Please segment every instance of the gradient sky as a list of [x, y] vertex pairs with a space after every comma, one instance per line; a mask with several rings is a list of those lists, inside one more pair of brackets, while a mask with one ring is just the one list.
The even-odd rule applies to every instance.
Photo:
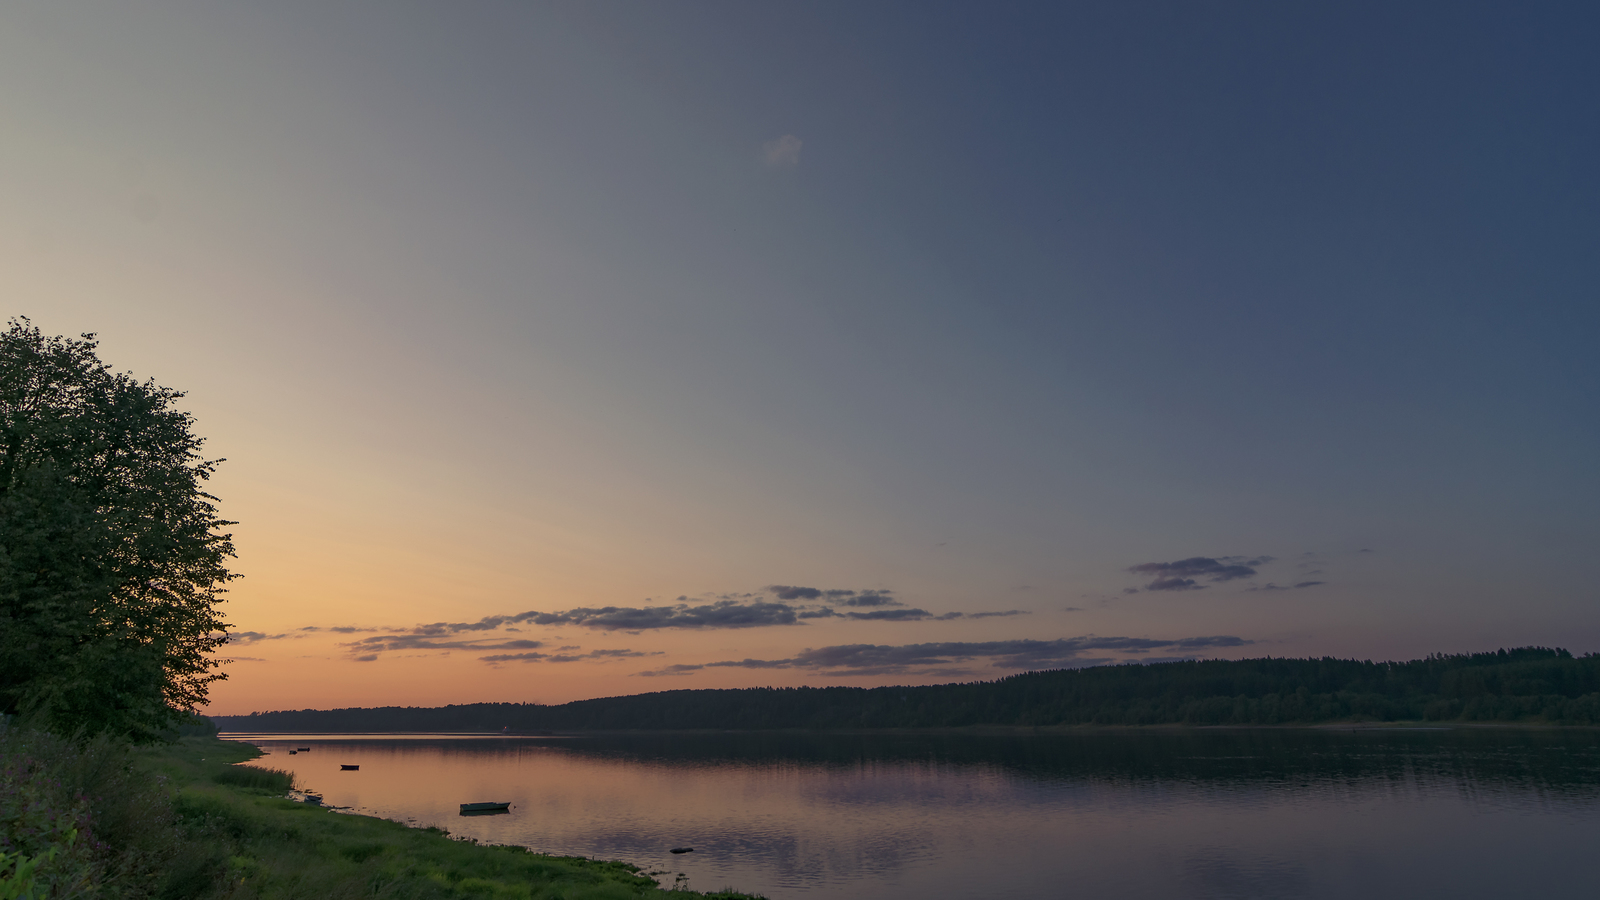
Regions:
[[664, 688], [951, 681], [1108, 660], [1325, 654], [1379, 659], [1537, 644], [1600, 651], [1596, 557], [1600, 446], [1600, 8], [1590, 3], [322, 3], [12, 3], [0, 8], [0, 285], [6, 315], [27, 315], [47, 333], [99, 332], [106, 361], [182, 390], [223, 470], [213, 483], [240, 547], [228, 611], [240, 638], [209, 711], [508, 700], [551, 702]]

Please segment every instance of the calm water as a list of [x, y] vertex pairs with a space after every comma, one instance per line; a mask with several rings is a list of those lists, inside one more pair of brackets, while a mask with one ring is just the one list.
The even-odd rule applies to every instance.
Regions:
[[[731, 887], [775, 898], [976, 898], [980, 897], [1191, 898], [1493, 898], [1554, 894], [1591, 895], [1600, 840], [1600, 731], [1476, 730], [1267, 730], [1088, 734], [1067, 736], [675, 735], [582, 738], [246, 737], [270, 753], [261, 764], [290, 769], [331, 804], [551, 853], [626, 860], [660, 873], [665, 884], [682, 872], [697, 891]], [[510, 815], [460, 817], [459, 803], [509, 799]]]

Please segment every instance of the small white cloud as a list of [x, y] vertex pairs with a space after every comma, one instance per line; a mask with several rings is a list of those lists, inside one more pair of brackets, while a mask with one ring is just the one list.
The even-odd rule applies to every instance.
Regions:
[[789, 134], [763, 144], [762, 155], [766, 165], [775, 168], [791, 168], [798, 165], [803, 142], [794, 135]]

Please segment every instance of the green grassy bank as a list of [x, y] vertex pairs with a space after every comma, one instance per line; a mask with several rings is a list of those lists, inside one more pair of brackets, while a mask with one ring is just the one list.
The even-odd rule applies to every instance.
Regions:
[[[584, 900], [740, 898], [741, 894], [665, 890], [631, 864], [535, 854], [521, 848], [489, 846], [454, 839], [440, 829], [418, 829], [381, 819], [338, 813], [283, 798], [292, 781], [287, 773], [236, 764], [260, 756], [254, 746], [193, 736], [165, 746], [130, 751], [109, 743], [88, 746], [41, 735], [27, 742], [12, 735], [5, 748], [5, 804], [0, 810], [5, 845], [0, 851], [0, 899], [96, 897], [209, 898], [393, 898], [528, 898], [532, 900]], [[110, 764], [95, 757], [118, 756]]]

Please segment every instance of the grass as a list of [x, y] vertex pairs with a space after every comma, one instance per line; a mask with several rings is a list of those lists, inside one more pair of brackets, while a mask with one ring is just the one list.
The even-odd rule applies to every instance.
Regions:
[[747, 898], [732, 892], [710, 894], [662, 888], [629, 863], [541, 855], [516, 847], [487, 846], [454, 838], [441, 829], [418, 829], [376, 818], [339, 813], [284, 798], [295, 782], [290, 772], [240, 764], [261, 755], [252, 745], [188, 736], [170, 745], [133, 749], [105, 738], [72, 740], [0, 722], [0, 898], [126, 898], [132, 900], [341, 900], [352, 897], [391, 900], [692, 900]]

